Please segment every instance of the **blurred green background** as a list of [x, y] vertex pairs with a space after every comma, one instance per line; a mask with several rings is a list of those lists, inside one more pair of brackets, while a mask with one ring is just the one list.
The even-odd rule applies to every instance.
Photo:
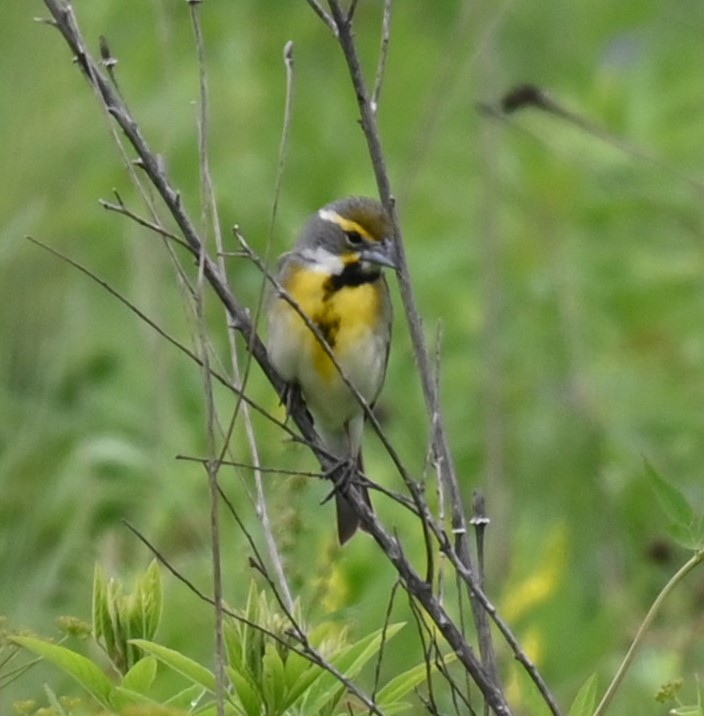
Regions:
[[[644, 455], [700, 509], [704, 501], [704, 255], [701, 195], [681, 175], [702, 176], [704, 95], [704, 5], [697, 0], [613, 0], [476, 3], [427, 1], [395, 4], [391, 48], [378, 119], [430, 346], [440, 343], [442, 405], [456, 461], [468, 499], [477, 486], [485, 492], [489, 516], [487, 587], [565, 706], [590, 672], [609, 679], [650, 602], [687, 554], [672, 542], [643, 470]], [[209, 500], [205, 473], [175, 455], [204, 455], [207, 447], [201, 372], [92, 281], [24, 239], [30, 234], [90, 267], [182, 341], [192, 344], [193, 324], [160, 239], [98, 205], [116, 189], [131, 207], [143, 211], [105, 119], [58, 33], [32, 19], [47, 14], [41, 2], [7, 3], [0, 34], [3, 75], [0, 157], [0, 607], [12, 626], [52, 634], [55, 616], [68, 613], [88, 617], [93, 563], [127, 580], [152, 558], [122, 524], [126, 519], [152, 540], [178, 569], [209, 591]], [[226, 243], [236, 249], [229, 230], [236, 222], [254, 249], [284, 252], [308, 214], [334, 197], [376, 191], [345, 66], [331, 36], [304, 2], [209, 1], [201, 5], [211, 94], [211, 166]], [[108, 0], [77, 0], [75, 14], [94, 53], [101, 33], [109, 39], [120, 86], [154, 151], [162, 155], [192, 217], [201, 216], [196, 132], [197, 66], [187, 3], [163, 0], [127, 4]], [[311, 622], [339, 618], [360, 636], [380, 624], [394, 579], [369, 538], [358, 537], [342, 553], [335, 550], [330, 505], [318, 506], [326, 490], [319, 482], [271, 477], [266, 483], [293, 584]], [[704, 661], [704, 575], [695, 573], [667, 604], [615, 705], [619, 713], [667, 713], [652, 697], [662, 681], [685, 678], [684, 700], [694, 701], [694, 677]], [[428, 429], [403, 316], [398, 309], [390, 368], [379, 411], [389, 435], [414, 475], [424, 472]], [[539, 84], [570, 107], [665, 163], [645, 162], [556, 119], [528, 109], [508, 124], [482, 116], [475, 107], [526, 81]], [[168, 579], [163, 642], [208, 662], [212, 615], [176, 581]], [[282, 46], [290, 39], [295, 45], [295, 102], [279, 210], [272, 231], [271, 213], [285, 92]], [[242, 536], [228, 521], [223, 535], [227, 600], [238, 605], [252, 577]], [[313, 470], [310, 456], [257, 420], [264, 464]], [[379, 42], [380, 2], [359, 2], [357, 34], [366, 69], [373, 74]], [[258, 537], [250, 473], [227, 471], [222, 483]], [[234, 258], [229, 266], [233, 289], [250, 306], [256, 302], [261, 279], [251, 264]], [[367, 471], [392, 488], [400, 483], [376, 438], [367, 436]], [[58, 675], [38, 668], [0, 694], [0, 711]], [[420, 537], [407, 517], [379, 496], [376, 508], [420, 556]], [[388, 671], [420, 661], [409, 626], [406, 646], [397, 642]], [[225, 323], [214, 298], [208, 306], [213, 342], [226, 357]], [[277, 400], [253, 370], [252, 393], [271, 411]], [[232, 442], [235, 457], [251, 461], [240, 425]], [[233, 399], [218, 396], [225, 422]], [[507, 682], [513, 680], [510, 656], [505, 655]]]

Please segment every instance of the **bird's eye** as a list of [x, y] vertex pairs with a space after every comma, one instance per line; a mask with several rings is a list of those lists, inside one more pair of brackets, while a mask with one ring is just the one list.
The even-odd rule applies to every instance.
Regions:
[[364, 244], [364, 240], [360, 233], [354, 230], [346, 232], [347, 242], [350, 246], [355, 247], [359, 247]]

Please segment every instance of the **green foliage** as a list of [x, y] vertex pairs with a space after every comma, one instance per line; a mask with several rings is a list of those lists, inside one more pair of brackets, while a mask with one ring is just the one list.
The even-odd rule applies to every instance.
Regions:
[[[190, 713], [209, 716], [215, 712], [216, 679], [212, 671], [185, 654], [151, 640], [157, 630], [162, 607], [162, 584], [158, 564], [154, 560], [138, 578], [133, 593], [125, 594], [120, 580], [105, 578], [103, 571], [96, 565], [93, 587], [93, 638], [103, 647], [117, 675], [117, 679], [108, 677], [99, 663], [65, 646], [36, 637], [19, 635], [8, 637], [10, 642], [46, 660], [68, 675], [107, 712], [127, 716], [155, 716]], [[264, 592], [258, 592], [252, 583], [245, 608], [236, 616], [229, 616], [226, 627], [227, 657], [226, 672], [232, 688], [226, 691], [226, 713], [239, 716], [295, 716], [331, 716], [347, 712], [343, 703], [348, 689], [331, 671], [331, 667], [351, 681], [357, 678], [365, 665], [379, 653], [382, 644], [394, 638], [402, 628], [403, 624], [392, 624], [351, 643], [344, 632], [325, 624], [298, 638], [292, 636], [293, 625], [289, 617], [270, 604]], [[378, 690], [377, 701], [381, 709], [390, 714], [402, 712], [410, 706], [402, 700], [427, 679], [427, 667], [421, 664], [407, 672], [399, 674]], [[178, 688], [161, 702], [154, 696], [159, 662], [180, 676]], [[60, 703], [52, 690], [48, 688], [47, 697], [57, 716], [70, 716], [84, 706], [80, 700], [71, 707]], [[35, 701], [18, 704], [21, 709], [34, 711]], [[298, 629], [305, 629], [297, 607], [296, 622]], [[128, 655], [131, 666], [124, 671]], [[319, 661], [316, 653], [331, 666]], [[144, 637], [134, 636], [139, 630]]]
[[113, 689], [112, 683], [99, 666], [87, 658], [67, 648], [36, 637], [25, 637], [20, 636], [12, 638], [14, 642], [58, 667], [75, 679], [84, 689], [106, 708], [110, 708]]
[[696, 551], [704, 548], [704, 512], [698, 515], [683, 493], [679, 491], [676, 487], [662, 478], [650, 463], [646, 461], [646, 470], [663, 513], [669, 521], [668, 530], [671, 536], [680, 544], [687, 549]]
[[566, 715], [569, 716], [592, 716], [596, 704], [597, 690], [597, 680], [596, 675], [592, 674], [585, 681], [580, 688]]
[[93, 588], [93, 636], [103, 648], [118, 672], [124, 675], [136, 665], [141, 657], [141, 652], [131, 643], [137, 640], [152, 640], [157, 631], [162, 614], [162, 587], [160, 570], [157, 563], [155, 559], [138, 580], [132, 594], [124, 594], [122, 584], [116, 579], [107, 579], [99, 565], [95, 568]]
[[685, 680], [680, 678], [668, 682], [662, 685], [654, 698], [658, 703], [665, 704], [675, 703], [676, 705], [667, 712], [673, 716], [704, 716], [704, 689], [701, 684], [697, 683], [697, 696], [696, 703], [691, 705], [686, 705], [680, 698], [680, 694]]
[[[93, 620], [89, 630], [83, 622], [74, 618], [61, 618], [62, 629], [84, 641], [90, 632], [96, 644], [102, 648], [119, 677], [117, 681], [107, 676], [102, 665], [68, 647], [33, 636], [19, 635], [9, 636], [10, 641], [49, 662], [74, 679], [103, 709], [120, 714], [137, 714], [137, 706], [145, 714], [167, 714], [149, 696], [156, 677], [157, 661], [153, 656], [146, 656], [131, 642], [137, 638], [152, 639], [159, 626], [163, 600], [161, 575], [155, 559], [138, 578], [132, 593], [126, 594], [122, 583], [114, 578], [107, 579], [100, 567], [96, 565], [93, 584]], [[74, 712], [59, 703], [53, 691], [49, 690], [48, 695], [51, 707], [60, 715]], [[168, 713], [177, 713], [174, 708]]]

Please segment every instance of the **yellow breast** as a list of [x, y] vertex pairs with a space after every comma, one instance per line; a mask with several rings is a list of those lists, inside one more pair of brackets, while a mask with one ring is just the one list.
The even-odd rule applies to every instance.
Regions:
[[[306, 269], [292, 272], [285, 287], [293, 299], [318, 329], [329, 345], [338, 360], [346, 362], [346, 358], [353, 358], [356, 351], [365, 349], [364, 345], [380, 327], [383, 311], [383, 289], [380, 281], [353, 286], [347, 286], [335, 291], [330, 291], [328, 274]], [[320, 376], [329, 379], [337, 375], [336, 369], [320, 342], [292, 307], [286, 306], [294, 317], [291, 328], [296, 332], [296, 339], [303, 344], [304, 352], [311, 356]]]

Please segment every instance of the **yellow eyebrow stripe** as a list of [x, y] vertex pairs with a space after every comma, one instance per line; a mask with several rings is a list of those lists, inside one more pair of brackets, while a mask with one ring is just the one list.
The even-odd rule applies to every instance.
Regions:
[[363, 226], [353, 220], [347, 219], [336, 212], [328, 209], [322, 209], [318, 212], [321, 219], [337, 224], [344, 232], [357, 232], [364, 238], [369, 241], [374, 241], [375, 239]]

